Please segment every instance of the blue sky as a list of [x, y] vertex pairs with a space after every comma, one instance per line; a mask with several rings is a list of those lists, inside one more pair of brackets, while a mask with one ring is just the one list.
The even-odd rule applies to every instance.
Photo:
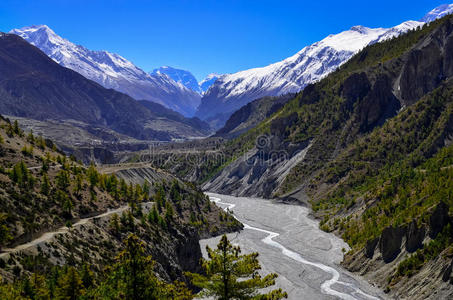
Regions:
[[73, 0], [0, 0], [0, 31], [8, 31], [12, 29], [35, 24], [46, 24], [63, 37], [94, 50], [106, 50], [120, 54], [148, 72], [158, 66], [166, 65], [190, 70], [199, 80], [211, 72], [228, 73], [269, 64], [291, 56], [304, 47], [323, 38], [329, 34], [346, 30], [355, 25], [362, 25], [370, 27], [390, 27], [410, 19], [417, 20], [434, 7], [448, 2], [435, 0], [423, 1], [391, 1], [387, 0], [373, 1], [312, 1], [262, 0], [258, 1], [186, 0], [137, 1], [133, 0]]

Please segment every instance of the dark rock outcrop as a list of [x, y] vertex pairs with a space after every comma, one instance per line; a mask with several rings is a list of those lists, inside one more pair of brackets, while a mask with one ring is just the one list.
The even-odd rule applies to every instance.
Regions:
[[450, 264], [447, 266], [441, 271], [442, 279], [444, 282], [448, 282], [452, 284], [453, 284], [453, 278], [452, 274], [453, 264], [453, 259]]
[[386, 264], [392, 261], [397, 257], [401, 250], [402, 239], [406, 231], [405, 227], [393, 227], [391, 226], [384, 229], [381, 235], [379, 242], [379, 248], [383, 259]]
[[443, 202], [440, 202], [436, 207], [430, 217], [430, 226], [429, 235], [431, 238], [435, 238], [449, 222], [449, 218], [448, 213], [449, 208], [448, 205]]
[[375, 249], [379, 241], [379, 238], [373, 238], [375, 239], [368, 240], [365, 247], [364, 251], [365, 253], [365, 257], [371, 259], [374, 255]]
[[346, 108], [352, 111], [353, 105], [356, 101], [364, 98], [369, 92], [371, 87], [371, 83], [370, 83], [366, 74], [364, 72], [360, 73], [355, 73], [348, 77], [344, 82], [342, 86], [342, 94], [346, 101]]
[[438, 87], [441, 82], [447, 78], [453, 75], [453, 36], [451, 35], [453, 28], [453, 24], [451, 20], [447, 20], [443, 26], [417, 47], [409, 52], [407, 56], [407, 60], [403, 68], [401, 75], [400, 84], [401, 96], [406, 105], [413, 104], [422, 96]]
[[425, 94], [438, 86], [442, 77], [442, 60], [440, 56], [440, 50], [438, 46], [435, 42], [433, 42], [421, 49], [414, 49], [408, 56], [408, 60], [404, 67], [401, 77], [401, 82], [400, 82], [403, 99], [412, 104]]
[[298, 119], [298, 115], [295, 111], [289, 115], [290, 116], [278, 118], [272, 121], [270, 128], [271, 135], [276, 136], [283, 138], [287, 137], [287, 129], [293, 125], [295, 124]]
[[423, 246], [423, 240], [425, 236], [426, 231], [424, 227], [423, 226], [419, 228], [418, 229], [417, 223], [414, 221], [409, 224], [406, 234], [406, 243], [405, 247], [407, 251], [411, 253], [414, 252], [419, 249]]
[[376, 80], [371, 90], [364, 99], [360, 102], [358, 110], [360, 126], [361, 132], [366, 132], [371, 130], [377, 126], [381, 125], [389, 118], [394, 116], [400, 108], [400, 103], [399, 101], [392, 92], [391, 81], [389, 77], [385, 75], [380, 75]]

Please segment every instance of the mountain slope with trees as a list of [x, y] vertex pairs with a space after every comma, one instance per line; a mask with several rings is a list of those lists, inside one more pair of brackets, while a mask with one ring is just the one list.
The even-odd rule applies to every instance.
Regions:
[[[427, 297], [450, 297], [453, 292], [451, 277], [451, 191], [451, 146], [453, 139], [452, 98], [453, 59], [451, 48], [453, 44], [453, 17], [447, 16], [397, 38], [366, 47], [337, 70], [318, 83], [308, 86], [281, 109], [241, 136], [224, 144], [219, 151], [225, 156], [221, 163], [210, 165], [205, 173], [211, 174], [203, 188], [220, 193], [229, 193], [247, 196], [276, 197], [289, 201], [299, 201], [312, 205], [316, 215], [322, 219], [322, 229], [340, 234], [353, 248], [345, 257], [345, 266], [365, 276], [395, 297], [410, 295], [411, 299]], [[191, 166], [197, 170], [207, 166]], [[423, 277], [424, 285], [416, 284]]]
[[144, 180], [142, 184], [131, 183], [112, 174], [100, 173], [94, 165], [87, 167], [80, 164], [72, 157], [68, 158], [49, 140], [22, 131], [17, 123], [1, 117], [0, 124], [0, 245], [0, 272], [4, 280], [12, 281], [28, 277], [31, 273], [48, 274], [58, 265], [66, 267], [57, 271], [66, 274], [68, 266], [74, 266], [80, 270], [86, 264], [90, 264], [90, 272], [100, 275], [105, 267], [113, 263], [113, 258], [124, 248], [123, 241], [132, 233], [145, 243], [144, 251], [156, 261], [154, 268], [160, 279], [169, 282], [176, 280], [188, 282], [183, 272], [197, 272], [201, 270], [200, 260], [201, 252], [198, 242], [201, 236], [206, 237], [240, 229], [242, 225], [230, 215], [211, 203], [207, 197], [193, 185], [183, 182], [168, 174], [152, 169], [148, 172], [154, 172], [153, 180]]

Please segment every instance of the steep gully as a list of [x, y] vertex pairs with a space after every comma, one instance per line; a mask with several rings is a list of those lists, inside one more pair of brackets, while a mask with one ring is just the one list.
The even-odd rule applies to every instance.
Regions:
[[[364, 282], [360, 283], [353, 281], [349, 282], [340, 281], [340, 276], [345, 274], [341, 273], [332, 267], [325, 264], [304, 258], [299, 252], [292, 251], [276, 240], [280, 235], [279, 233], [257, 227], [244, 223], [244, 219], [248, 219], [246, 215], [241, 217], [235, 214], [235, 217], [244, 224], [244, 230], [251, 230], [266, 234], [261, 240], [263, 243], [277, 249], [285, 256], [296, 262], [321, 270], [331, 276], [330, 279], [324, 280], [322, 281], [320, 287], [322, 294], [333, 296], [333, 298], [344, 299], [348, 300], [353, 299], [381, 299], [368, 293], [372, 293], [376, 294], [376, 291], [372, 292], [365, 292], [356, 285], [364, 286]], [[213, 194], [208, 194], [213, 202], [224, 207], [225, 211], [232, 211], [232, 209], [236, 207], [236, 204], [224, 201], [220, 197], [225, 198], [221, 195]], [[297, 295], [289, 293], [290, 299], [299, 299], [300, 295], [308, 296], [307, 299], [315, 295], [310, 295], [311, 292], [301, 292]], [[259, 208], [253, 202], [252, 209], [256, 211]], [[265, 250], [264, 253], [260, 253], [260, 258], [266, 255], [270, 256]], [[256, 216], [251, 216], [250, 220], [254, 220], [256, 223]], [[297, 215], [297, 219], [301, 219], [300, 217], [302, 210]], [[273, 259], [275, 259], [279, 256], [273, 253]], [[274, 210], [274, 214], [278, 215], [277, 210]], [[243, 201], [250, 198], [240, 198]], [[284, 231], [287, 226], [280, 228]], [[288, 236], [293, 237], [292, 233]], [[319, 297], [324, 298], [322, 296], [316, 295]], [[285, 216], [277, 216], [279, 218]], [[295, 236], [296, 240], [299, 237]]]

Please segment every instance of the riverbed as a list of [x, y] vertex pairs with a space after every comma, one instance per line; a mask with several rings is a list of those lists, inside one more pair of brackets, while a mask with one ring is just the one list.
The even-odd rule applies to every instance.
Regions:
[[[349, 250], [348, 245], [338, 237], [320, 230], [318, 221], [309, 216], [309, 209], [303, 206], [284, 204], [262, 199], [243, 197], [237, 197], [208, 193], [212, 201], [217, 203], [221, 207], [233, 211], [235, 217], [246, 226], [240, 233], [229, 234], [228, 238], [235, 244], [240, 246], [243, 253], [258, 252], [263, 274], [274, 272], [279, 275], [275, 287], [284, 289], [288, 294], [288, 299], [298, 300], [305, 299], [385, 299], [385, 294], [369, 284], [363, 279], [348, 272], [339, 265], [343, 258], [343, 252]], [[204, 255], [206, 255], [205, 248], [207, 244], [214, 249], [220, 237], [199, 241]]]

